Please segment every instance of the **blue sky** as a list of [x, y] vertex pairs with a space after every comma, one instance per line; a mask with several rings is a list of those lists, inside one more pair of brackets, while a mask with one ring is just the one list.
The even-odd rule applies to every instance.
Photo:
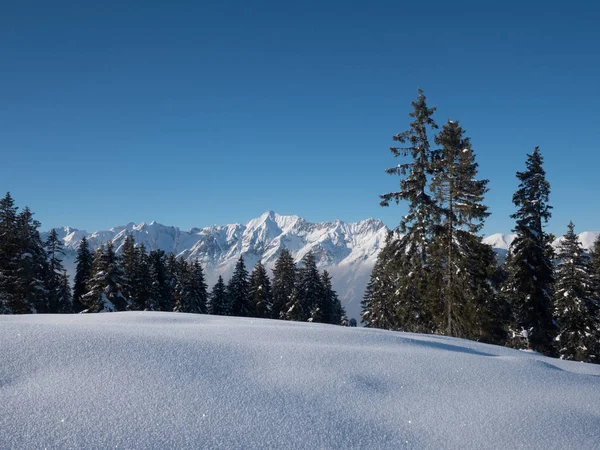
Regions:
[[526, 156], [538, 144], [545, 158], [554, 214], [548, 230], [562, 235], [571, 219], [579, 230], [600, 230], [598, 167], [600, 162], [600, 57], [599, 7], [590, 2], [395, 2], [304, 1], [126, 2], [4, 2], [0, 8], [0, 152], [0, 191], [10, 190], [20, 206], [29, 205], [45, 228], [67, 225], [91, 231], [129, 222], [155, 221], [186, 227], [247, 221], [267, 210], [302, 216], [312, 221], [340, 219], [352, 221], [374, 216], [395, 227], [406, 206], [379, 207], [378, 194], [397, 189], [398, 179], [384, 173], [385, 168], [399, 163], [389, 152], [392, 135], [407, 128], [409, 105], [422, 87], [439, 123], [459, 119], [474, 143], [482, 177], [491, 179], [486, 202], [492, 212], [483, 233], [506, 232], [513, 228], [511, 196], [517, 186], [515, 171], [523, 169]]

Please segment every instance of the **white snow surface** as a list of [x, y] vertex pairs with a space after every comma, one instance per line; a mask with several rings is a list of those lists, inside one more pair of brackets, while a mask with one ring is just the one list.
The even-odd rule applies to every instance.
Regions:
[[570, 449], [597, 448], [600, 441], [600, 366], [556, 360], [536, 354], [452, 338], [327, 325], [173, 313], [127, 312], [101, 314], [0, 316], [0, 448], [21, 449], [45, 448], [60, 449], [76, 448], [157, 449], [173, 448], [278, 449], [335, 448], [404, 449]]

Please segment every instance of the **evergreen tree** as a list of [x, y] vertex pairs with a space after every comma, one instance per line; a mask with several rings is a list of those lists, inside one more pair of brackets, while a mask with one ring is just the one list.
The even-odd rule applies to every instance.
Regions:
[[543, 226], [551, 216], [551, 207], [548, 203], [550, 186], [545, 177], [543, 166], [543, 158], [538, 147], [527, 157], [526, 170], [516, 174], [520, 184], [513, 197], [513, 202], [518, 209], [511, 217], [517, 220], [513, 231], [517, 234], [510, 248], [511, 254], [509, 274], [504, 291], [511, 303], [514, 315], [513, 337], [523, 340], [527, 347], [548, 355], [554, 355], [554, 338], [557, 333], [557, 327], [552, 316], [552, 288], [554, 279], [550, 244], [548, 236], [544, 231]]
[[500, 293], [501, 286], [505, 279], [504, 269], [498, 265], [497, 256], [492, 247], [483, 243], [478, 236], [470, 235], [471, 243], [467, 246], [468, 252], [471, 256], [471, 264], [466, 271], [468, 275], [466, 279], [468, 296], [466, 303], [472, 305], [472, 313], [464, 336], [470, 339], [498, 345], [505, 345], [507, 338], [507, 327], [511, 318], [511, 312], [510, 305]]
[[[390, 270], [395, 266], [399, 271], [394, 274], [387, 274], [395, 280], [393, 290], [395, 299], [391, 300], [401, 311], [395, 318], [387, 317], [386, 321], [392, 322], [394, 328], [416, 331], [427, 331], [431, 329], [430, 310], [429, 282], [428, 257], [435, 224], [439, 222], [439, 212], [434, 198], [428, 189], [429, 177], [434, 171], [434, 158], [435, 152], [430, 149], [428, 132], [437, 128], [432, 116], [436, 109], [428, 107], [423, 93], [420, 89], [417, 101], [412, 103], [413, 111], [408, 115], [414, 119], [407, 130], [392, 137], [403, 146], [389, 148], [394, 156], [410, 157], [409, 161], [386, 170], [387, 173], [400, 176], [400, 190], [381, 195], [381, 206], [388, 206], [393, 200], [398, 204], [401, 200], [408, 202], [408, 213], [400, 222], [398, 230], [405, 235], [398, 239], [398, 248], [397, 256], [401, 255], [402, 265], [382, 261], [380, 266]], [[378, 257], [392, 256], [391, 251]]]
[[[133, 310], [154, 310], [158, 309], [158, 295], [153, 290], [153, 284], [155, 280], [154, 272], [144, 245], [140, 244], [139, 246], [134, 246], [133, 255], [129, 254], [131, 250], [123, 253], [122, 265], [124, 272], [125, 279], [127, 280], [126, 290], [129, 296], [129, 308]], [[124, 263], [126, 258], [131, 262]]]
[[78, 313], [87, 308], [82, 302], [82, 298], [87, 292], [87, 286], [91, 277], [93, 258], [93, 254], [91, 253], [87, 239], [83, 237], [79, 245], [76, 260], [76, 271], [74, 279], [72, 302], [73, 302], [73, 311]]
[[33, 212], [26, 206], [16, 217], [16, 226], [18, 253], [16, 264], [16, 274], [15, 295], [13, 299], [12, 310], [16, 313], [29, 313], [33, 312], [44, 313], [50, 312], [47, 297], [48, 293], [44, 285], [44, 281], [48, 272], [46, 254], [38, 230], [40, 223], [33, 219]]
[[592, 268], [588, 257], [585, 253], [574, 231], [574, 226], [571, 221], [568, 226], [568, 231], [564, 236], [559, 246], [557, 257], [558, 261], [554, 297], [554, 311], [556, 320], [560, 328], [560, 332], [556, 339], [558, 346], [558, 353], [562, 359], [591, 362], [600, 362], [600, 333], [599, 302], [595, 296], [592, 273]]
[[[11, 195], [8, 191], [3, 199], [0, 200], [0, 313], [4, 314], [9, 313], [14, 313], [13, 308], [16, 302], [17, 267], [18, 261], [18, 256], [17, 225], [16, 223], [18, 210]], [[19, 305], [21, 312], [27, 312], [27, 305]]]
[[231, 308], [231, 315], [236, 316], [248, 317], [252, 316], [253, 310], [251, 302], [249, 288], [250, 290], [248, 275], [242, 256], [241, 255], [235, 267], [234, 272], [227, 286], [227, 291]]
[[250, 277], [250, 296], [253, 307], [253, 316], [261, 318], [268, 318], [272, 317], [272, 304], [273, 302], [271, 288], [271, 284], [266, 270], [260, 261], [256, 265]]
[[482, 246], [481, 239], [476, 237], [489, 213], [486, 206], [482, 204], [483, 197], [487, 190], [488, 180], [477, 180], [477, 165], [471, 143], [458, 122], [448, 121], [435, 139], [440, 148], [436, 155], [432, 187], [442, 220], [434, 233], [439, 258], [436, 264], [437, 268], [444, 268], [442, 288], [445, 306], [445, 320], [438, 320], [438, 328], [444, 328], [447, 335], [465, 337], [470, 334], [474, 318], [469, 312], [474, 313], [474, 305], [468, 303], [473, 292], [470, 288], [476, 289], [480, 286], [470, 286], [469, 280], [473, 280], [472, 275], [468, 273], [480, 251], [487, 252]]
[[123, 289], [123, 293], [127, 301], [128, 306], [127, 309], [139, 310], [143, 308], [143, 304], [139, 304], [138, 291], [140, 286], [137, 278], [139, 274], [138, 266], [140, 262], [140, 256], [136, 249], [134, 238], [132, 234], [127, 234], [120, 249], [120, 263], [123, 270], [124, 284]]
[[283, 248], [275, 264], [273, 271], [272, 294], [273, 300], [273, 304], [271, 313], [271, 317], [275, 319], [285, 319], [287, 310], [286, 306], [290, 301], [294, 292], [296, 282], [297, 272], [296, 266], [293, 258], [289, 250]]
[[595, 298], [600, 302], [600, 233], [589, 250], [589, 255], [591, 260], [591, 264], [592, 280]]
[[[47, 265], [48, 271], [45, 282], [48, 298], [49, 312], [54, 313], [68, 313], [72, 311], [71, 297], [70, 294], [65, 294], [64, 290], [65, 286], [65, 271], [61, 261], [65, 254], [63, 245], [54, 228], [49, 231], [47, 239], [44, 244], [47, 257]], [[68, 285], [68, 277], [67, 279], [67, 287]]]
[[123, 289], [125, 282], [122, 269], [119, 263], [118, 257], [115, 253], [112, 241], [109, 241], [106, 246], [100, 246], [94, 255], [92, 275], [88, 283], [88, 292], [81, 298], [88, 308], [83, 312], [105, 312], [124, 311], [127, 307], [127, 300], [123, 293]]
[[402, 301], [397, 298], [397, 288], [402, 271], [402, 264], [405, 256], [399, 245], [399, 241], [392, 232], [387, 235], [386, 242], [379, 254], [374, 267], [361, 304], [362, 308], [361, 319], [365, 327], [396, 330], [402, 328], [401, 324], [405, 325], [421, 322], [419, 315], [422, 311], [421, 305]]
[[160, 256], [157, 263], [153, 258], [153, 252], [147, 253], [143, 243], [138, 249], [140, 264], [139, 262], [138, 269], [140, 273], [139, 277], [142, 289], [136, 302], [138, 304], [143, 303], [143, 310], [148, 311], [160, 311], [160, 298], [161, 292], [159, 280], [159, 273], [161, 262]]
[[226, 290], [225, 284], [222, 277], [220, 275], [218, 280], [213, 288], [211, 293], [209, 302], [208, 309], [209, 314], [216, 315], [230, 315], [230, 307]]
[[191, 312], [192, 307], [188, 290], [189, 284], [188, 276], [189, 272], [188, 263], [181, 257], [176, 259], [175, 268], [173, 272], [175, 276], [175, 280], [173, 292], [173, 312]]
[[316, 260], [313, 253], [309, 251], [302, 259], [302, 266], [298, 271], [297, 284], [289, 302], [288, 301], [286, 317], [288, 320], [303, 321], [312, 321], [320, 319], [322, 315], [322, 301], [323, 287], [321, 278], [316, 265]]
[[376, 271], [375, 273], [375, 266], [371, 273], [369, 281], [365, 289], [365, 292], [361, 301], [361, 321], [365, 326], [369, 328], [373, 326], [371, 317], [372, 313], [375, 303], [375, 298], [376, 286], [378, 281]]
[[178, 278], [178, 265], [176, 256], [171, 252], [166, 259], [166, 277], [165, 294], [161, 299], [162, 303], [161, 308], [164, 311], [173, 311], [176, 300], [176, 293]]
[[325, 269], [321, 278], [323, 289], [322, 309], [325, 323], [341, 325], [345, 317], [347, 321], [346, 313], [336, 293], [333, 289], [331, 281], [331, 277]]
[[167, 269], [167, 258], [164, 251], [158, 249], [150, 252], [148, 257], [149, 263], [149, 270], [152, 274], [152, 280], [151, 293], [149, 301], [151, 301], [153, 306], [149, 305], [145, 308], [151, 310], [172, 311], [172, 281]]
[[193, 312], [201, 314], [207, 314], [208, 312], [207, 306], [208, 298], [207, 286], [203, 269], [199, 261], [195, 260], [189, 267], [190, 271], [190, 293], [192, 300], [191, 300]]
[[367, 293], [371, 297], [363, 299], [362, 321], [369, 327], [423, 333], [431, 333], [434, 329], [433, 323], [435, 300], [429, 293], [436, 290], [430, 286], [432, 279], [423, 269], [418, 260], [407, 254], [406, 236], [398, 236], [395, 232], [391, 232], [388, 236], [384, 247], [379, 254], [371, 276]]
[[59, 282], [58, 299], [58, 304], [66, 308], [57, 312], [68, 313], [73, 312], [73, 304], [70, 284], [69, 283], [69, 278], [65, 270], [62, 272]]
[[188, 264], [181, 257], [178, 261], [178, 266], [177, 281], [175, 291], [175, 302], [174, 311], [178, 312], [197, 313], [205, 314], [207, 311], [206, 302], [207, 304], [207, 289], [202, 268], [198, 261]]
[[409, 129], [393, 136], [393, 140], [398, 142], [404, 146], [389, 148], [394, 156], [410, 156], [412, 161], [387, 169], [386, 173], [401, 176], [400, 190], [381, 195], [381, 206], [388, 206], [392, 200], [398, 203], [402, 200], [408, 202], [409, 209], [408, 213], [401, 221], [399, 227], [401, 232], [410, 235], [410, 250], [416, 251], [424, 256], [426, 250], [422, 243], [427, 241], [431, 227], [437, 214], [434, 200], [428, 191], [428, 179], [427, 175], [433, 173], [433, 153], [430, 148], [428, 129], [438, 129], [432, 117], [436, 108], [428, 108], [423, 91], [418, 89], [419, 95], [417, 101], [411, 103], [413, 111], [408, 115], [414, 119]]

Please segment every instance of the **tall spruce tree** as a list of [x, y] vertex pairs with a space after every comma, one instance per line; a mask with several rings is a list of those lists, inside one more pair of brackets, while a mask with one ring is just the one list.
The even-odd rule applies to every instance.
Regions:
[[302, 258], [302, 265], [298, 271], [297, 283], [295, 289], [287, 306], [286, 318], [289, 320], [302, 321], [312, 321], [320, 318], [321, 313], [323, 289], [321, 277], [318, 271], [314, 254], [310, 251]]
[[126, 282], [126, 290], [129, 302], [129, 309], [134, 310], [156, 310], [158, 301], [157, 296], [153, 291], [154, 273], [149, 262], [149, 258], [144, 245], [140, 244], [134, 248], [132, 257], [128, 256], [133, 261], [130, 267], [125, 262], [125, 251], [122, 256], [123, 260], [122, 265]]
[[125, 282], [122, 270], [117, 256], [114, 250], [113, 242], [109, 241], [106, 246], [101, 246], [95, 251], [93, 264], [92, 275], [88, 283], [88, 292], [81, 298], [88, 308], [84, 312], [107, 312], [122, 311], [126, 310], [128, 304], [123, 292]]
[[408, 324], [427, 323], [428, 319], [422, 320], [423, 310], [423, 304], [408, 302], [398, 298], [398, 287], [399, 279], [406, 275], [402, 273], [405, 254], [401, 249], [400, 242], [394, 233], [390, 232], [373, 268], [362, 302], [361, 320], [366, 327], [396, 330], [403, 330]]
[[321, 279], [323, 289], [322, 296], [322, 300], [323, 322], [333, 324], [341, 325], [346, 315], [345, 310], [342, 305], [335, 290], [332, 287], [331, 277], [325, 269], [322, 274]]
[[[16, 300], [16, 291], [18, 259], [17, 221], [17, 213], [18, 209], [10, 193], [8, 191], [5, 196], [0, 201], [0, 313], [5, 314], [18, 312], [13, 310]], [[21, 312], [27, 312], [27, 306], [20, 306]]]
[[270, 318], [272, 315], [272, 305], [273, 301], [270, 281], [266, 269], [263, 264], [259, 261], [255, 266], [250, 277], [250, 296], [252, 303], [254, 316], [260, 318]]
[[178, 270], [177, 259], [173, 253], [171, 253], [166, 257], [165, 264], [165, 270], [164, 272], [165, 276], [164, 291], [161, 296], [161, 310], [166, 311], [173, 311], [175, 303], [175, 292], [177, 284], [177, 274]]
[[522, 340], [527, 347], [547, 355], [555, 355], [554, 340], [558, 330], [552, 315], [552, 290], [554, 278], [551, 256], [552, 252], [548, 236], [544, 230], [544, 225], [551, 216], [551, 207], [548, 203], [550, 190], [550, 185], [546, 179], [543, 167], [543, 158], [538, 146], [527, 156], [526, 170], [516, 174], [520, 183], [518, 189], [513, 196], [513, 201], [518, 211], [510, 216], [517, 221], [514, 231], [516, 236], [510, 247], [511, 254], [507, 283], [503, 290], [512, 305], [514, 316], [513, 337]]
[[230, 307], [227, 293], [225, 284], [221, 275], [220, 277], [219, 275], [217, 283], [214, 286], [210, 295], [208, 307], [208, 313], [212, 315], [230, 315]]
[[[386, 170], [388, 174], [400, 176], [400, 189], [380, 196], [382, 206], [387, 206], [393, 201], [397, 203], [404, 201], [408, 203], [408, 212], [401, 220], [397, 230], [405, 234], [399, 238], [400, 251], [402, 255], [402, 265], [396, 266], [399, 270], [393, 277], [396, 283], [394, 289], [397, 299], [406, 305], [396, 305], [410, 314], [400, 314], [385, 320], [397, 324], [397, 318], [406, 320], [398, 328], [414, 331], [426, 331], [431, 329], [430, 313], [430, 300], [427, 290], [429, 286], [428, 256], [435, 225], [439, 220], [439, 212], [434, 198], [428, 188], [429, 178], [434, 172], [434, 151], [430, 148], [429, 133], [437, 127], [432, 117], [436, 108], [428, 108], [423, 91], [419, 89], [417, 101], [411, 103], [414, 110], [408, 114], [413, 120], [409, 129], [394, 136], [393, 139], [402, 145], [389, 148], [395, 157], [409, 157], [408, 161]], [[396, 265], [383, 263], [379, 266], [385, 266], [389, 269]], [[391, 256], [390, 251], [379, 257]]]
[[591, 264], [592, 280], [595, 296], [595, 298], [600, 302], [600, 233], [589, 250], [589, 255], [591, 259]]
[[[481, 255], [490, 251], [477, 235], [489, 213], [482, 202], [487, 189], [488, 180], [477, 180], [478, 165], [471, 145], [470, 138], [466, 137], [462, 128], [457, 121], [448, 121], [436, 137], [436, 142], [440, 147], [434, 158], [434, 175], [432, 179], [431, 188], [434, 193], [441, 220], [434, 232], [435, 248], [438, 253], [434, 271], [443, 282], [431, 286], [441, 286], [445, 314], [437, 320], [439, 329], [445, 329], [445, 333], [452, 336], [467, 337], [474, 335], [476, 305], [473, 304], [475, 291], [489, 285], [488, 280], [477, 278], [472, 271]], [[437, 292], [432, 292], [432, 296], [436, 296]], [[437, 312], [443, 309], [438, 306]], [[483, 285], [474, 283], [480, 281]]]
[[393, 140], [399, 142], [402, 146], [393, 146], [389, 149], [395, 157], [404, 156], [410, 156], [410, 161], [388, 169], [386, 173], [400, 176], [400, 190], [381, 195], [381, 206], [389, 206], [390, 202], [408, 201], [408, 214], [401, 220], [399, 227], [401, 232], [411, 236], [409, 250], [415, 251], [424, 256], [426, 249], [423, 244], [427, 239], [436, 215], [435, 201], [428, 191], [428, 174], [433, 173], [433, 153], [430, 147], [428, 130], [438, 129], [432, 117], [436, 108], [428, 108], [423, 91], [419, 88], [417, 101], [411, 103], [414, 110], [408, 114], [415, 120], [410, 125], [409, 129], [393, 136]]
[[192, 299], [193, 311], [200, 314], [207, 314], [208, 310], [207, 306], [208, 298], [207, 286], [204, 271], [199, 261], [195, 260], [190, 265], [190, 291]]
[[253, 309], [250, 297], [250, 288], [248, 276], [249, 276], [242, 256], [240, 256], [236, 265], [232, 276], [227, 286], [227, 292], [229, 299], [229, 303], [231, 307], [231, 316], [251, 317], [253, 314]]
[[26, 206], [16, 217], [16, 225], [18, 256], [16, 263], [16, 280], [15, 291], [16, 295], [13, 299], [12, 311], [16, 313], [29, 313], [33, 312], [44, 313], [50, 312], [44, 280], [48, 272], [46, 255], [38, 229], [41, 225], [38, 221], [33, 219], [33, 212]]
[[[138, 269], [140, 273], [139, 278], [142, 288], [141, 292], [137, 295], [139, 300], [135, 303], [141, 304], [143, 300], [143, 310], [148, 311], [160, 311], [160, 296], [161, 294], [159, 282], [159, 276], [157, 270], [159, 270], [155, 265], [152, 258], [152, 252], [148, 253], [147, 254], [145, 246], [141, 244], [138, 249], [138, 254], [139, 262]], [[160, 257], [159, 259], [159, 266], [160, 264]]]
[[47, 292], [49, 312], [54, 313], [67, 313], [72, 312], [71, 295], [64, 292], [65, 286], [65, 271], [62, 263], [62, 259], [65, 255], [64, 246], [55, 229], [53, 227], [49, 232], [44, 245], [47, 256], [47, 267], [48, 271], [46, 276], [45, 283]]
[[147, 305], [145, 309], [153, 310], [170, 311], [172, 310], [172, 292], [171, 279], [169, 276], [167, 269], [167, 258], [165, 252], [162, 250], [158, 249], [150, 252], [148, 256], [149, 271], [152, 273], [152, 282], [150, 299], [153, 303], [154, 306]]
[[58, 300], [58, 304], [63, 306], [65, 309], [58, 311], [64, 313], [72, 313], [73, 309], [72, 294], [68, 276], [66, 270], [64, 270], [59, 279]]
[[589, 256], [585, 254], [577, 236], [574, 231], [574, 224], [570, 222], [567, 231], [559, 245], [557, 256], [558, 260], [554, 293], [554, 310], [556, 321], [561, 329], [556, 339], [558, 346], [558, 353], [561, 359], [600, 363], [600, 318], [598, 314], [600, 309], [598, 300], [595, 296], [592, 272]]
[[136, 298], [138, 293], [139, 285], [138, 280], [136, 279], [139, 274], [138, 267], [140, 260], [138, 252], [136, 251], [135, 240], [132, 234], [127, 234], [120, 249], [120, 262], [123, 272], [124, 281], [123, 292], [128, 304], [127, 308], [130, 309], [137, 310], [142, 309]]
[[204, 280], [204, 274], [200, 264], [197, 260], [191, 263], [184, 262], [183, 258], [178, 258], [178, 264], [177, 281], [175, 291], [175, 298], [174, 311], [200, 314], [199, 313], [205, 314], [207, 311], [206, 302], [207, 304], [207, 287]]
[[189, 270], [187, 262], [180, 256], [176, 261], [174, 270], [175, 280], [173, 292], [173, 312], [191, 312], [192, 307], [191, 300], [188, 290], [190, 282], [188, 278]]
[[91, 276], [93, 260], [93, 255], [89, 248], [89, 245], [86, 237], [83, 237], [79, 245], [76, 258], [76, 270], [74, 280], [72, 300], [73, 304], [73, 311], [78, 313], [87, 308], [82, 301], [82, 297], [87, 293], [87, 286]]
[[271, 317], [275, 319], [286, 319], [286, 306], [290, 301], [294, 292], [296, 283], [297, 271], [293, 258], [289, 250], [283, 249], [275, 263], [273, 271], [272, 291], [273, 303]]

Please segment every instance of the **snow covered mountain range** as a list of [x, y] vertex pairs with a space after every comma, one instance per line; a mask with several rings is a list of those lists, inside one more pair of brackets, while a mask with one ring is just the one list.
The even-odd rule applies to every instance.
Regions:
[[[512, 234], [497, 233], [484, 238], [483, 241], [494, 248], [497, 254], [503, 259], [507, 252], [516, 235]], [[594, 232], [587, 231], [579, 234], [578, 237], [581, 244], [586, 251], [590, 249], [600, 234], [598, 231]], [[556, 249], [564, 237], [559, 237], [553, 241], [552, 246]]]
[[[86, 236], [92, 250], [109, 240], [113, 241], [118, 251], [128, 233], [132, 234], [138, 244], [143, 243], [148, 250], [161, 249], [168, 253], [172, 252], [189, 260], [198, 259], [205, 269], [208, 284], [211, 288], [220, 274], [227, 281], [239, 256], [243, 255], [249, 271], [260, 260], [271, 270], [282, 248], [289, 249], [298, 263], [309, 250], [315, 254], [320, 270], [327, 269], [333, 278], [333, 285], [346, 309], [349, 317], [360, 318], [360, 302], [378, 253], [384, 244], [388, 230], [384, 223], [376, 219], [369, 219], [354, 223], [348, 223], [338, 220], [332, 222], [310, 223], [297, 216], [283, 216], [269, 211], [245, 224], [217, 225], [185, 231], [173, 226], [166, 226], [155, 222], [137, 224], [131, 223], [108, 230], [90, 233], [68, 227], [56, 230], [66, 247], [65, 266], [70, 275], [74, 273], [76, 251], [82, 238]], [[496, 234], [485, 238], [486, 242], [496, 248], [501, 256], [506, 252], [514, 235]], [[586, 232], [579, 235], [585, 248], [589, 248], [600, 232]]]
[[113, 241], [118, 251], [128, 233], [132, 234], [137, 244], [143, 243], [148, 250], [161, 249], [168, 253], [172, 252], [189, 260], [198, 259], [205, 269], [208, 285], [212, 287], [220, 274], [227, 282], [240, 255], [243, 255], [249, 271], [260, 260], [271, 270], [283, 247], [289, 249], [298, 263], [309, 250], [315, 254], [320, 270], [327, 269], [333, 278], [333, 284], [348, 312], [349, 317], [360, 318], [360, 302], [378, 253], [384, 243], [388, 230], [381, 220], [369, 219], [352, 224], [337, 220], [332, 222], [310, 223], [297, 216], [283, 216], [269, 211], [245, 224], [216, 225], [203, 228], [195, 228], [185, 231], [173, 226], [166, 226], [155, 222], [137, 224], [131, 223], [108, 230], [90, 233], [68, 227], [56, 230], [66, 247], [65, 267], [70, 274], [74, 273], [76, 251], [82, 238], [87, 237], [92, 251], [109, 240]]

